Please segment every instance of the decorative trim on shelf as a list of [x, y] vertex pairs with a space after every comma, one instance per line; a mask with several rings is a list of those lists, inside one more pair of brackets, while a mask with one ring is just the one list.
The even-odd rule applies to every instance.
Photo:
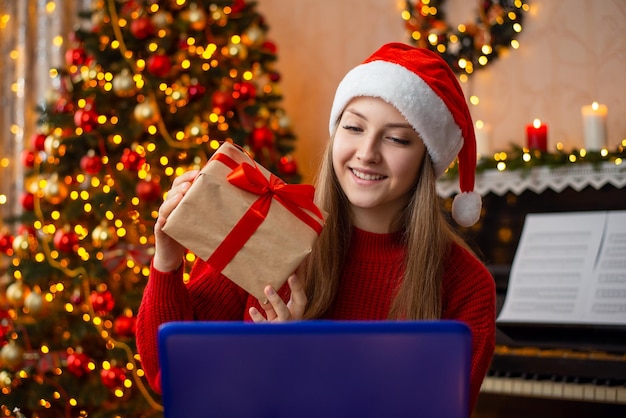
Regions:
[[[476, 174], [475, 191], [484, 196], [490, 192], [500, 196], [510, 192], [518, 195], [527, 190], [532, 191], [538, 194], [548, 189], [559, 192], [568, 187], [578, 191], [590, 186], [597, 189], [609, 184], [619, 188], [626, 188], [626, 164], [620, 165], [608, 162], [596, 165], [584, 163], [580, 163], [567, 167], [552, 168], [548, 167], [534, 167], [527, 170], [510, 170], [500, 171], [493, 169], [484, 171]], [[440, 196], [445, 198], [453, 196], [459, 192], [458, 178], [442, 177], [437, 184], [438, 192]]]

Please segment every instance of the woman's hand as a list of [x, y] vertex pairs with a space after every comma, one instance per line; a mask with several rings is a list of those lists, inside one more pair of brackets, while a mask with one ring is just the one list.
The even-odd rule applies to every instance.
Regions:
[[162, 272], [170, 272], [176, 270], [181, 265], [186, 249], [162, 231], [162, 229], [171, 213], [180, 202], [185, 194], [189, 189], [194, 178], [195, 178], [199, 170], [191, 170], [178, 177], [173, 181], [171, 189], [167, 192], [167, 196], [159, 209], [159, 215], [156, 222], [154, 230], [155, 236], [155, 253], [153, 261], [153, 267]]
[[286, 304], [274, 289], [270, 286], [265, 287], [264, 291], [267, 301], [261, 301], [261, 305], [265, 312], [265, 317], [260, 311], [254, 307], [249, 308], [249, 314], [255, 323], [266, 322], [284, 322], [292, 320], [302, 320], [307, 301], [307, 297], [302, 284], [295, 274], [292, 274], [287, 281], [291, 291], [290, 301]]

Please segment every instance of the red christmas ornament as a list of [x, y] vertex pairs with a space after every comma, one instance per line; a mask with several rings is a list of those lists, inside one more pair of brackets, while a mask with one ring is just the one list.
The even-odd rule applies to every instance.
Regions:
[[83, 302], [83, 298], [80, 289], [76, 288], [70, 296], [70, 301], [73, 305], [78, 306], [82, 304]]
[[1, 234], [0, 235], [0, 252], [5, 254], [10, 255], [13, 253], [13, 237], [11, 234], [7, 233], [3, 233]]
[[275, 71], [271, 71], [269, 74], [269, 77], [270, 81], [275, 82], [279, 82], [281, 78], [281, 74]]
[[230, 110], [234, 107], [234, 100], [231, 93], [229, 92], [218, 90], [213, 93], [212, 98], [212, 108], [217, 108], [222, 115]]
[[155, 54], [150, 57], [147, 61], [147, 70], [152, 74], [158, 77], [163, 77], [167, 75], [170, 70], [172, 66], [169, 57], [165, 54]]
[[32, 225], [30, 226], [24, 224], [20, 224], [18, 227], [16, 236], [18, 235], [22, 235], [26, 234], [34, 236], [36, 235], [36, 231], [34, 227]]
[[203, 96], [206, 91], [206, 88], [198, 83], [194, 83], [189, 86], [187, 90], [188, 94], [190, 100], [195, 100]]
[[0, 310], [0, 347], [5, 345], [9, 342], [5, 339], [11, 330], [12, 319], [8, 311], [3, 309], [4, 310]]
[[25, 168], [31, 168], [35, 165], [36, 156], [33, 150], [28, 149], [24, 149], [21, 155], [22, 159], [22, 163]]
[[246, 7], [246, 3], [245, 0], [233, 0], [231, 7], [232, 13], [238, 13], [242, 12], [245, 8]]
[[73, 111], [74, 107], [74, 106], [73, 102], [66, 97], [61, 96], [56, 102], [54, 107], [54, 111], [57, 113], [68, 113]]
[[41, 133], [37, 133], [32, 135], [31, 140], [31, 147], [35, 150], [40, 151], [44, 151], [44, 144], [47, 136]]
[[261, 46], [261, 48], [273, 54], [276, 54], [277, 52], [277, 48], [276, 44], [270, 41], [264, 41]]
[[146, 202], [154, 202], [161, 198], [162, 189], [159, 182], [154, 180], [140, 180], [136, 186], [136, 193], [140, 200]]
[[66, 362], [68, 371], [77, 377], [81, 377], [90, 372], [89, 366], [90, 358], [86, 354], [82, 353], [73, 353], [68, 356]]
[[75, 65], [76, 66], [80, 66], [84, 65], [87, 61], [87, 55], [85, 49], [79, 47], [77, 48], [73, 48], [66, 51], [65, 57], [66, 61], [69, 66]]
[[295, 160], [290, 156], [282, 156], [279, 160], [277, 165], [279, 172], [283, 175], [293, 175], [297, 173], [297, 165]]
[[136, 317], [132, 316], [120, 315], [114, 321], [113, 326], [113, 330], [116, 335], [124, 337], [134, 337], [136, 330]]
[[97, 124], [98, 115], [93, 109], [87, 109], [79, 109], [75, 112], [74, 117], [74, 121], [76, 126], [82, 128], [86, 132], [90, 132]]
[[266, 126], [262, 126], [254, 129], [251, 135], [251, 145], [254, 150], [260, 150], [266, 147], [271, 147], [274, 142], [274, 133], [271, 129]]
[[102, 162], [101, 157], [97, 155], [93, 151], [89, 151], [87, 155], [83, 156], [80, 161], [80, 165], [81, 169], [87, 173], [87, 174], [94, 175], [98, 174], [102, 167]]
[[127, 0], [122, 6], [120, 10], [120, 15], [125, 16], [131, 16], [132, 13], [140, 10], [142, 6], [137, 0]]
[[65, 229], [58, 229], [53, 238], [53, 242], [56, 248], [60, 251], [65, 253], [69, 253], [74, 251], [78, 247], [79, 239], [78, 235], [74, 231]]
[[20, 197], [20, 203], [24, 210], [29, 211], [29, 212], [34, 210], [34, 194], [29, 192], [23, 192]]
[[125, 370], [120, 367], [114, 366], [107, 369], [102, 369], [100, 373], [101, 380], [104, 385], [110, 389], [122, 387], [126, 378], [125, 374]]
[[110, 291], [105, 291], [99, 292], [93, 291], [90, 295], [90, 301], [93, 308], [98, 314], [102, 315], [107, 314], [112, 311], [115, 305], [114, 299]]
[[242, 82], [240, 83], [235, 83], [233, 87], [233, 92], [232, 94], [233, 98], [238, 99], [246, 100], [254, 98], [256, 95], [256, 88], [254, 84], [250, 82]]
[[132, 21], [130, 27], [131, 32], [136, 38], [140, 39], [144, 39], [154, 34], [154, 27], [150, 18], [146, 16], [142, 16]]
[[189, 49], [189, 46], [187, 42], [186, 38], [182, 37], [178, 42], [178, 49], [181, 51], [185, 51]]
[[132, 171], [138, 171], [145, 162], [145, 160], [140, 154], [135, 151], [128, 149], [124, 150], [120, 160], [126, 169]]

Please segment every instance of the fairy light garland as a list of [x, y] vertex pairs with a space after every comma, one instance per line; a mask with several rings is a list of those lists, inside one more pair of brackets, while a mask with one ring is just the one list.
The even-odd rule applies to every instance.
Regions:
[[[437, 53], [446, 61], [462, 83], [468, 82], [472, 74], [493, 62], [509, 48], [518, 49], [520, 45], [517, 38], [521, 32], [524, 15], [531, 9], [524, 0], [478, 0], [476, 4], [476, 14], [472, 22], [460, 24], [454, 27], [447, 22], [444, 8], [445, 0], [406, 0], [404, 9], [401, 15], [410, 36], [410, 42], [417, 46], [429, 49]], [[489, 156], [479, 156], [476, 169], [478, 173], [487, 170], [528, 170], [539, 166], [556, 168], [578, 163], [587, 163], [596, 166], [606, 163], [622, 165], [625, 155], [626, 139], [623, 139], [614, 151], [604, 148], [599, 151], [589, 151], [584, 148], [576, 149], [566, 152], [562, 143], [557, 144], [554, 150], [541, 152], [512, 144], [509, 150], [496, 152]], [[446, 176], [452, 177], [458, 175], [458, 166], [453, 162], [446, 172]], [[470, 105], [478, 106], [480, 100], [476, 95], [470, 95], [469, 100]]]
[[449, 64], [453, 71], [461, 76], [461, 81], [466, 81], [467, 77], [477, 70], [484, 68], [496, 59], [507, 48], [518, 48], [519, 44], [516, 38], [522, 31], [523, 14], [529, 10], [528, 5], [521, 0], [477, 1], [477, 15], [472, 22], [460, 24], [454, 29], [445, 19], [445, 13], [443, 9], [444, 0], [407, 0], [402, 16], [407, 29], [410, 33], [411, 42], [418, 46], [426, 48], [438, 53]]
[[[610, 163], [620, 167], [626, 159], [626, 139], [624, 138], [614, 151], [604, 148], [599, 151], [589, 151], [584, 148], [576, 149], [565, 153], [563, 144], [559, 143], [553, 152], [543, 152], [522, 147], [512, 144], [510, 150], [497, 152], [489, 157], [482, 157], [477, 161], [476, 172], [480, 173], [487, 170], [509, 171], [516, 170], [527, 171], [535, 167], [548, 167], [553, 168], [566, 167], [573, 164], [584, 163], [590, 164], [594, 167], [598, 167], [602, 164]], [[451, 178], [458, 176], [458, 167], [454, 161], [444, 175]]]

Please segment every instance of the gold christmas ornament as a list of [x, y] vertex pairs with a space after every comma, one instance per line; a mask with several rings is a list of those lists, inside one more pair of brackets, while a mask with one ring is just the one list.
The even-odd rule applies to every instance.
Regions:
[[250, 26], [243, 34], [242, 39], [243, 43], [249, 46], [256, 46], [261, 44], [265, 39], [265, 34], [263, 30], [257, 25]]
[[12, 245], [15, 255], [21, 258], [25, 258], [29, 256], [31, 252], [35, 250], [37, 246], [36, 238], [27, 233], [23, 233], [14, 237], [13, 243]]
[[49, 135], [52, 131], [52, 126], [51, 124], [47, 122], [44, 122], [40, 125], [39, 126], [38, 131], [45, 135]]
[[107, 249], [114, 245], [118, 239], [115, 227], [109, 225], [105, 222], [94, 228], [92, 234], [92, 240], [94, 247], [99, 248]]
[[203, 122], [196, 118], [190, 124], [186, 126], [185, 131], [185, 139], [194, 141], [199, 139], [201, 143], [202, 142], [207, 142], [209, 138], [208, 133], [208, 124], [205, 122]]
[[247, 58], [248, 54], [248, 49], [245, 44], [240, 43], [234, 44], [236, 43], [229, 42], [228, 46], [226, 47], [227, 49], [228, 55], [239, 58], [239, 59], [244, 60]]
[[155, 103], [150, 100], [145, 100], [144, 102], [140, 103], [135, 107], [134, 112], [134, 116], [137, 121], [145, 125], [152, 125], [158, 120], [159, 116], [158, 110]]
[[164, 10], [160, 10], [152, 15], [151, 19], [152, 23], [157, 30], [162, 29], [168, 29], [171, 25], [173, 23], [173, 19], [172, 14]]
[[284, 114], [278, 117], [278, 124], [281, 129], [288, 130], [291, 126], [291, 120], [288, 115]]
[[47, 181], [45, 186], [43, 190], [44, 198], [49, 202], [54, 205], [61, 204], [68, 195], [68, 189], [66, 184], [59, 180], [56, 173], [47, 180]]
[[125, 68], [118, 75], [113, 78], [112, 83], [113, 90], [115, 94], [119, 97], [131, 97], [136, 93], [137, 89], [132, 75], [129, 70]]
[[181, 107], [185, 106], [188, 102], [188, 96], [189, 98], [188, 89], [183, 83], [174, 83], [170, 89], [166, 93], [166, 103], [170, 105], [170, 106]]
[[206, 26], [207, 22], [207, 18], [205, 13], [203, 9], [199, 8], [196, 3], [190, 3], [189, 8], [182, 12], [181, 15], [182, 19], [188, 23], [190, 29], [196, 31], [202, 31]]
[[12, 379], [11, 375], [8, 371], [4, 370], [0, 372], [0, 389], [7, 389], [11, 387], [12, 385]]
[[26, 296], [30, 293], [30, 289], [20, 280], [13, 283], [7, 287], [6, 292], [6, 297], [8, 302], [13, 306], [17, 308], [23, 306]]
[[36, 291], [32, 291], [24, 298], [24, 308], [28, 309], [29, 313], [35, 316], [41, 314], [44, 310], [44, 304], [45, 302], [43, 297], [40, 292]]
[[60, 136], [54, 133], [52, 133], [45, 138], [44, 145], [44, 151], [50, 156], [59, 156], [64, 154], [64, 147], [61, 140]]
[[11, 341], [0, 350], [0, 363], [6, 367], [13, 370], [17, 369], [23, 361], [24, 350], [18, 345], [13, 341]]
[[223, 9], [221, 8], [214, 8], [216, 9], [211, 8], [211, 18], [217, 26], [223, 27], [224, 25], [225, 27], [228, 22], [228, 15], [224, 13]]

